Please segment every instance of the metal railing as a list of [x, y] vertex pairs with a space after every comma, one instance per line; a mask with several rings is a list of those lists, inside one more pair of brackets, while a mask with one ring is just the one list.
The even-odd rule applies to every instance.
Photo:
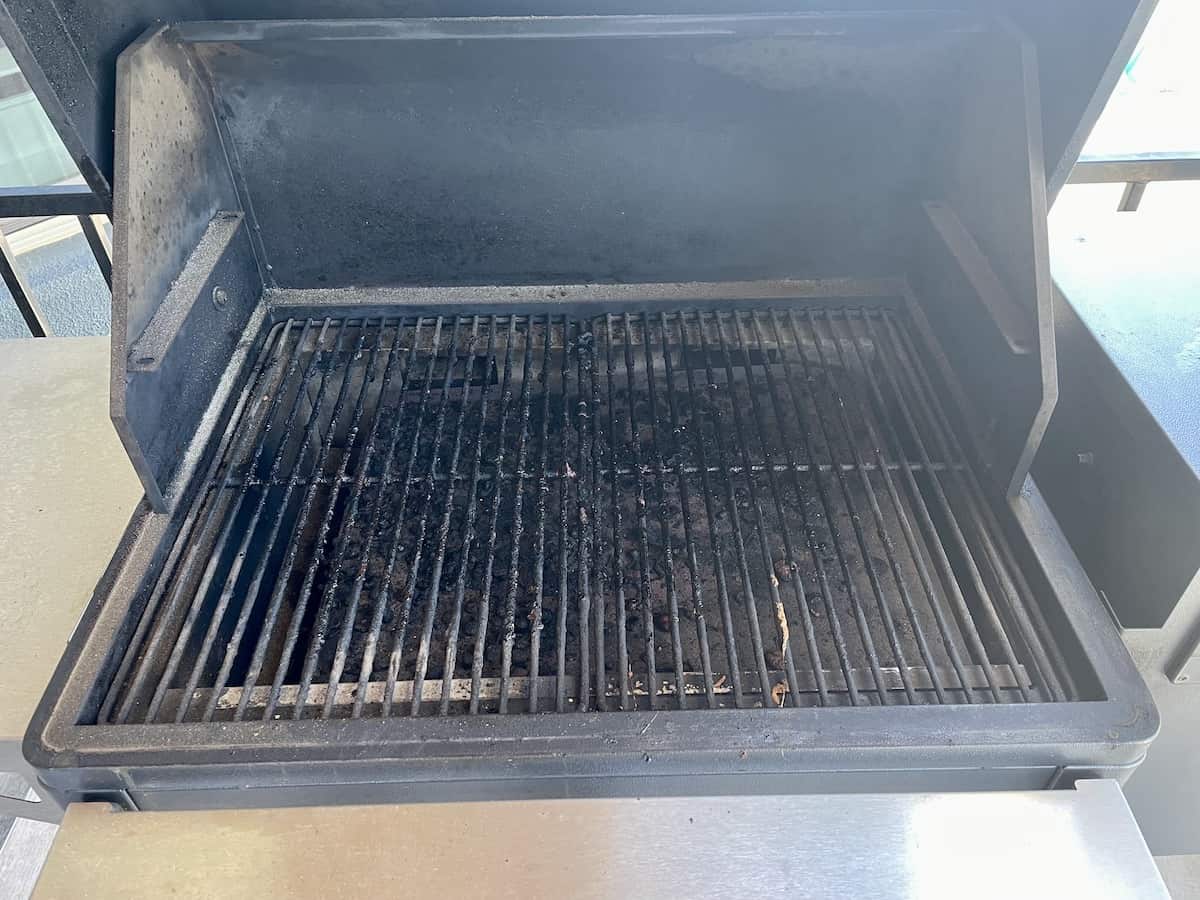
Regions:
[[1125, 187], [1118, 205], [1118, 211], [1137, 211], [1148, 184], [1152, 182], [1171, 181], [1200, 180], [1200, 153], [1187, 154], [1171, 153], [1150, 153], [1116, 157], [1083, 156], [1075, 165], [1068, 179], [1068, 183], [1077, 184], [1125, 183]]
[[[0, 219], [69, 216], [76, 216], [103, 278], [111, 291], [112, 275], [112, 258], [110, 242], [104, 228], [98, 227], [93, 215], [109, 215], [103, 203], [86, 185], [58, 185], [39, 187], [0, 188]], [[0, 274], [33, 337], [48, 337], [53, 331], [30, 286], [21, 273], [16, 256], [4, 232], [0, 228]]]

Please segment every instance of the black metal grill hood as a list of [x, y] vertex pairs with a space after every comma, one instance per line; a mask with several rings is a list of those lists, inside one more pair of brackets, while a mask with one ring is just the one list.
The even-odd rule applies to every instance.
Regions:
[[198, 457], [187, 450], [250, 321], [264, 305], [405, 302], [435, 306], [461, 286], [502, 301], [517, 287], [539, 285], [569, 304], [580, 296], [570, 285], [718, 283], [904, 277], [916, 289], [980, 416], [996, 480], [1014, 492], [1027, 471], [1055, 395], [1036, 66], [1032, 47], [1010, 28], [953, 14], [904, 14], [411, 20], [182, 24], [153, 31], [124, 53], [118, 65], [114, 312], [114, 417], [154, 505], [164, 510]]
[[0, 32], [27, 74], [36, 73], [31, 83], [87, 179], [102, 196], [110, 197], [113, 180], [113, 112], [115, 104], [115, 61], [120, 52], [156, 21], [386, 18], [608, 15], [687, 15], [923, 9], [958, 9], [1009, 17], [1032, 39], [1041, 73], [1043, 131], [1045, 135], [1044, 166], [1052, 197], [1063, 183], [1155, 4], [1153, 0], [942, 0], [820, 0], [813, 2], [762, 0], [752, 5], [696, 0], [657, 0], [653, 3], [604, 0], [347, 0], [97, 0], [85, 3], [41, 3], [34, 0], [6, 0], [0, 4]]

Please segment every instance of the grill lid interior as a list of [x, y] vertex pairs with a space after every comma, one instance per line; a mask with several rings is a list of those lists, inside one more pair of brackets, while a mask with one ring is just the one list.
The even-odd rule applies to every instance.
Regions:
[[545, 286], [543, 294], [565, 302], [607, 284], [719, 283], [775, 279], [904, 278], [912, 285], [979, 412], [993, 480], [1012, 489], [1021, 483], [1054, 393], [1045, 252], [1045, 186], [1031, 161], [1040, 158], [1036, 70], [1030, 44], [1005, 26], [951, 13], [853, 14], [189, 23], [154, 30], [121, 55], [118, 67], [114, 314], [114, 417], [156, 508], [171, 507], [187, 483], [231, 358], [245, 351], [265, 305], [414, 304], [412, 291], [467, 288], [453, 302], [472, 303], [475, 290], [503, 299], [505, 287]]

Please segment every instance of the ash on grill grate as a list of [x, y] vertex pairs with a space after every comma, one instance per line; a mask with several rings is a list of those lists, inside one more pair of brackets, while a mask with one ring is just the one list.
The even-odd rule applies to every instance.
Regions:
[[197, 495], [109, 686], [99, 721], [174, 722], [219, 719], [659, 708], [1010, 702], [1065, 699], [1073, 688], [912, 341], [904, 314], [890, 309], [798, 308], [608, 314], [585, 319], [548, 315], [291, 320], [274, 328], [218, 448], [210, 478]]

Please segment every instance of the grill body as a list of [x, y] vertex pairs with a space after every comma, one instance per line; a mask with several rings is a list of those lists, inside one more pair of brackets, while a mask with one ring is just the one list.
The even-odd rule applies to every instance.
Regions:
[[[224, 804], [694, 791], [1053, 786], [1083, 775], [1125, 776], [1157, 729], [1156, 712], [1108, 617], [1027, 474], [1054, 397], [1053, 342], [1048, 317], [1034, 68], [1027, 45], [1007, 27], [950, 14], [202, 24], [154, 30], [122, 55], [119, 78], [113, 415], [148, 492], [32, 723], [25, 751], [66, 798], [111, 798], [138, 808]], [[317, 160], [336, 132], [348, 139], [341, 176]], [[977, 69], [969, 91], [946, 77]], [[780, 189], [798, 177], [805, 203]]]
[[[1048, 787], [1099, 774], [1123, 779], [1139, 761], [1157, 718], [1108, 618], [1034, 486], [1012, 507], [990, 498], [953, 422], [944, 385], [902, 302], [808, 300], [706, 308], [559, 313], [312, 317], [309, 310], [281, 310], [276, 325], [264, 324], [206, 468], [173, 516], [141, 509], [57, 678], [27, 750], [65, 797], [109, 798], [136, 808], [494, 797], [788, 790]], [[55, 729], [53, 713], [83, 709], [85, 718]], [[51, 733], [76, 745], [48, 754]]]

